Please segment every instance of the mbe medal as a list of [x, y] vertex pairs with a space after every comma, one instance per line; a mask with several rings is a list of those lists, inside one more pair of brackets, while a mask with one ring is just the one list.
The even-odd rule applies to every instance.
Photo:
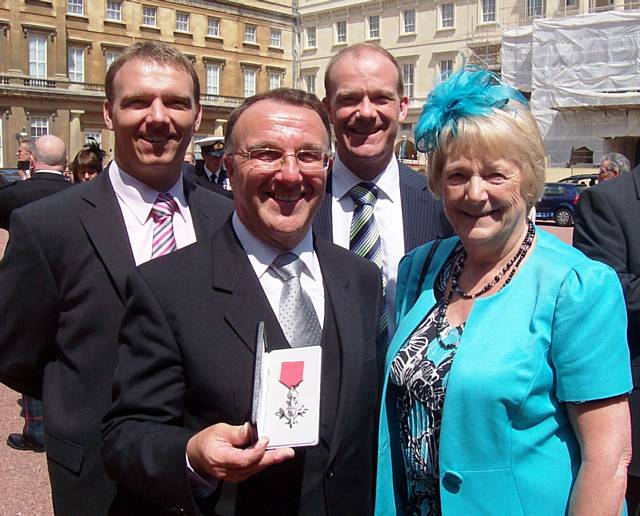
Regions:
[[303, 381], [304, 361], [298, 361], [294, 362], [282, 362], [279, 382], [288, 388], [286, 404], [284, 408], [279, 408], [275, 415], [281, 419], [285, 419], [285, 424], [292, 428], [305, 413], [309, 410], [298, 402], [297, 386]]

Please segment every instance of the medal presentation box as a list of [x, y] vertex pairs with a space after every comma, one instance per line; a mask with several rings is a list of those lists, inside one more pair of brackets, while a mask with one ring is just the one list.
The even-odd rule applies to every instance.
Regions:
[[259, 347], [257, 351], [254, 385], [254, 423], [257, 427], [257, 437], [269, 437], [269, 448], [315, 446], [318, 442], [319, 438], [321, 375], [321, 364], [322, 348], [318, 346], [274, 350], [268, 353]]

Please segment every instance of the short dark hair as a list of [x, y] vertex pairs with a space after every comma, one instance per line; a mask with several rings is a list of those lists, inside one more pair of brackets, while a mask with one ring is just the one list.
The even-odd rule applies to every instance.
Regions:
[[361, 42], [347, 47], [343, 49], [331, 58], [325, 71], [324, 78], [325, 94], [326, 98], [330, 100], [331, 94], [331, 90], [330, 77], [332, 69], [341, 59], [352, 54], [357, 55], [367, 52], [372, 52], [380, 54], [391, 62], [396, 69], [398, 79], [396, 88], [399, 97], [404, 97], [404, 87], [401, 68], [393, 55], [383, 48], [373, 43], [365, 42]]
[[270, 100], [279, 103], [305, 107], [310, 109], [318, 114], [326, 130], [329, 142], [331, 138], [330, 122], [327, 114], [322, 105], [321, 101], [314, 95], [298, 89], [288, 88], [279, 88], [258, 94], [248, 98], [238, 107], [233, 110], [230, 115], [227, 124], [225, 136], [226, 150], [232, 149], [234, 145], [233, 138], [233, 130], [240, 116], [252, 105], [264, 100]]
[[196, 104], [196, 108], [200, 103], [200, 84], [199, 79], [191, 61], [186, 56], [176, 49], [164, 43], [150, 41], [152, 42], [138, 42], [128, 47], [113, 61], [108, 70], [105, 79], [105, 94], [108, 101], [112, 103], [114, 99], [114, 92], [113, 85], [116, 74], [127, 62], [137, 59], [144, 61], [162, 64], [171, 65], [182, 69], [190, 75], [193, 83], [193, 94]]

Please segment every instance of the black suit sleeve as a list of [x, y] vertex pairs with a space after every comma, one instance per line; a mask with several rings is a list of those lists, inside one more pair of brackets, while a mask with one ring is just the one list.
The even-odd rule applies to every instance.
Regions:
[[13, 213], [10, 228], [10, 238], [4, 257], [0, 263], [0, 312], [2, 319], [0, 326], [0, 378], [6, 385], [20, 392], [39, 399], [42, 395], [42, 378], [45, 365], [53, 358], [57, 321], [58, 299], [56, 283], [41, 243], [32, 227], [19, 210]]
[[640, 277], [630, 271], [628, 267], [628, 257], [631, 251], [628, 244], [628, 237], [624, 232], [625, 223], [621, 218], [620, 208], [610, 196], [600, 188], [595, 187], [586, 190], [581, 194], [577, 208], [573, 239], [574, 246], [582, 251], [591, 258], [606, 263], [615, 269], [621, 282], [625, 298], [628, 314], [628, 320], [633, 334], [637, 335], [640, 330]]
[[127, 305], [120, 332], [118, 352], [118, 364], [114, 376], [114, 403], [104, 419], [103, 430], [103, 454], [107, 471], [112, 478], [138, 494], [162, 505], [185, 508], [190, 515], [196, 511], [190, 489], [186, 463], [186, 443], [196, 432], [183, 428], [185, 382], [180, 351], [168, 322], [154, 294], [140, 272], [136, 270], [130, 274], [127, 283]]

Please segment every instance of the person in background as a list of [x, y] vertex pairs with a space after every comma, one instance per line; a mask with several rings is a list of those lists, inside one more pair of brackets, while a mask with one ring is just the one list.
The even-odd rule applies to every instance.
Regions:
[[[63, 191], [71, 185], [64, 180], [63, 171], [67, 162], [66, 148], [64, 142], [59, 138], [53, 135], [46, 135], [37, 139], [34, 144], [30, 144], [29, 158], [33, 172], [30, 178], [24, 181], [17, 181], [0, 188], [0, 228], [9, 230], [11, 216], [14, 210], [48, 196]], [[7, 445], [15, 449], [44, 452], [44, 431], [42, 403], [39, 399], [22, 394], [22, 414], [25, 421], [22, 433], [13, 433], [8, 436]]]
[[[573, 233], [573, 245], [592, 259], [601, 261], [614, 268], [621, 283], [624, 294], [628, 320], [627, 333], [631, 361], [632, 375], [634, 385], [630, 398], [632, 429], [633, 456], [628, 472], [626, 499], [628, 504], [629, 514], [636, 515], [640, 512], [640, 225], [640, 165], [628, 173], [623, 173], [613, 179], [605, 181], [583, 191], [576, 208], [575, 225]], [[625, 168], [623, 160], [613, 157], [610, 162], [622, 163], [621, 170]]]
[[89, 142], [85, 144], [83, 148], [75, 156], [71, 164], [71, 170], [73, 175], [74, 183], [81, 183], [89, 181], [96, 178], [103, 168], [103, 161], [106, 153], [100, 147], [94, 138], [89, 138]]
[[184, 159], [184, 163], [195, 166], [196, 165], [196, 161], [194, 153], [190, 151], [186, 151]]
[[544, 152], [539, 130], [521, 94], [487, 71], [461, 70], [437, 86], [429, 96], [415, 130], [418, 149], [429, 154], [429, 188], [443, 200], [444, 210], [457, 236], [417, 248], [403, 259], [398, 272], [397, 328], [385, 360], [385, 382], [380, 419], [376, 514], [410, 514], [455, 516], [465, 514], [578, 514], [619, 515], [623, 508], [627, 466], [631, 455], [628, 397], [631, 386], [624, 300], [618, 279], [611, 268], [593, 260], [544, 231], [538, 231], [526, 214], [541, 196], [544, 184]]
[[611, 152], [613, 153], [608, 153], [602, 156], [599, 169], [598, 178], [598, 182], [603, 182], [627, 173], [631, 171], [630, 160], [620, 153]]
[[30, 178], [31, 164], [31, 154], [33, 147], [34, 139], [30, 137], [22, 139], [19, 143], [16, 154], [17, 162], [17, 167], [19, 171], [20, 178], [23, 180]]

